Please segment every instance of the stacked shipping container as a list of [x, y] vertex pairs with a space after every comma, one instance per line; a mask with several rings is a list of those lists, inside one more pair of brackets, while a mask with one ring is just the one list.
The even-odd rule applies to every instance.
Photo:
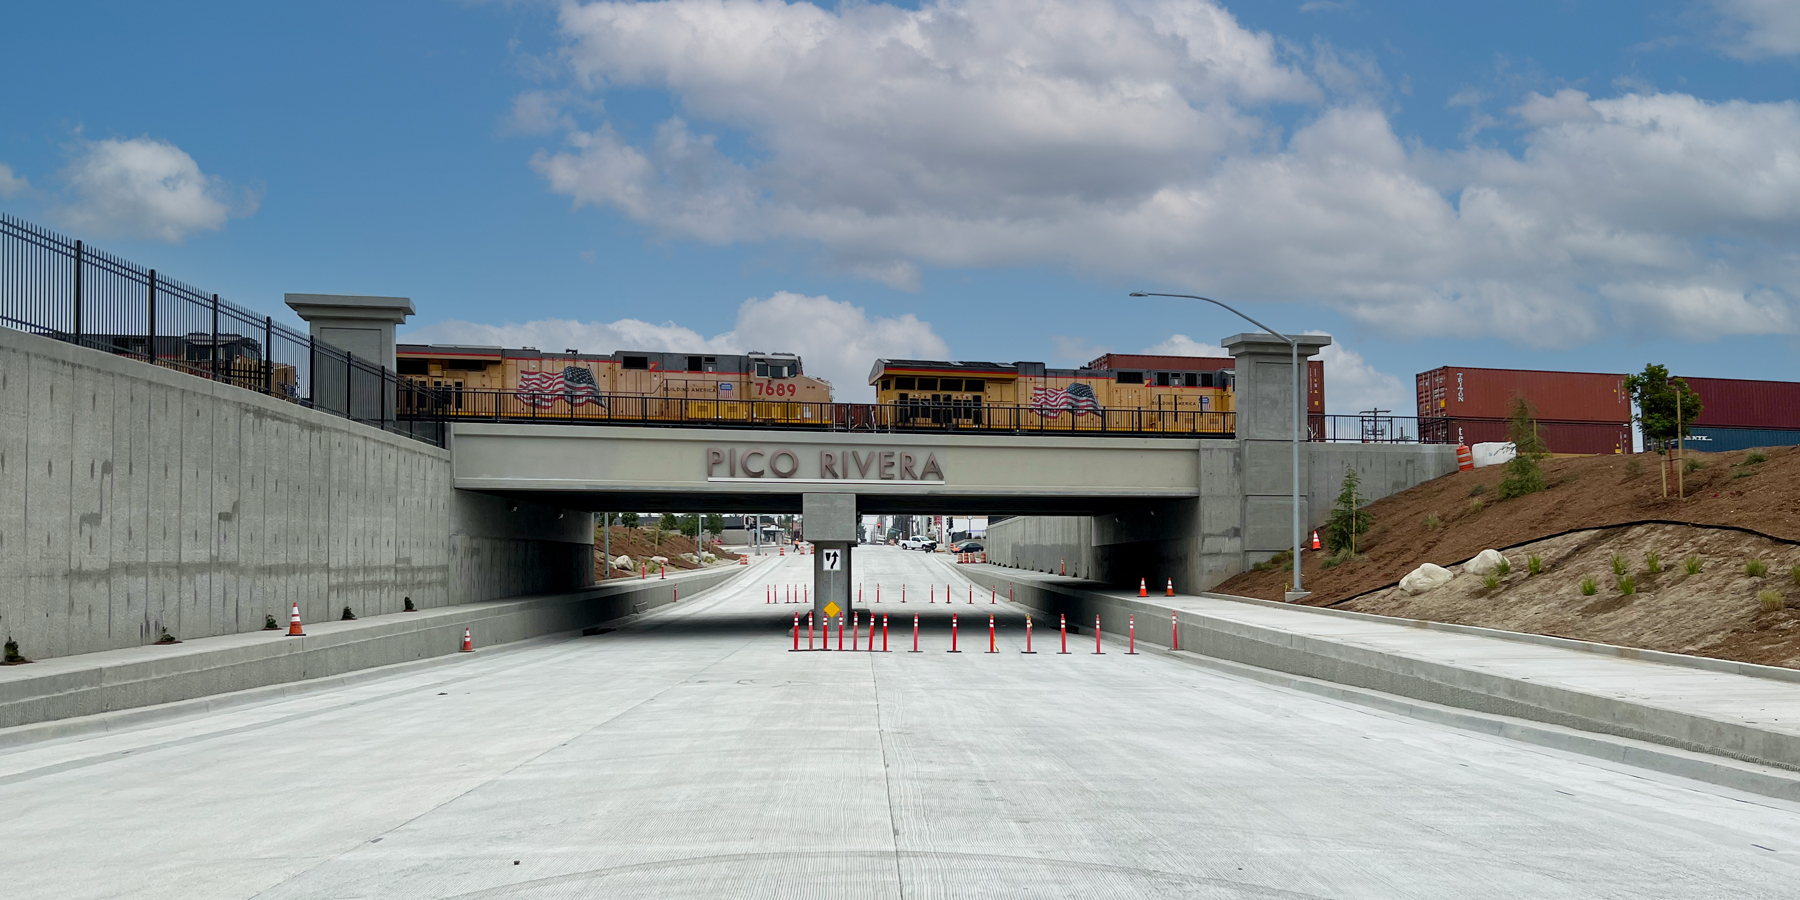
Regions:
[[1768, 381], [1683, 377], [1702, 400], [1702, 413], [1694, 420], [1686, 445], [1703, 451], [1720, 452], [1763, 446], [1783, 446], [1800, 444], [1800, 383]]
[[1416, 376], [1417, 404], [1421, 436], [1426, 441], [1465, 444], [1506, 440], [1506, 423], [1514, 397], [1523, 397], [1535, 407], [1540, 432], [1551, 452], [1574, 454], [1626, 453], [1633, 450], [1630, 400], [1623, 383], [1625, 376], [1616, 374], [1443, 367]]

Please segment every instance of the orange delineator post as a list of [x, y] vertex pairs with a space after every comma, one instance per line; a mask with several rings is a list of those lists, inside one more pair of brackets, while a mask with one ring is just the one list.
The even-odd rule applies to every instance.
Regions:
[[798, 651], [798, 612], [794, 613], [793, 630], [793, 651]]
[[882, 652], [888, 652], [888, 640], [889, 618], [886, 614], [883, 615], [882, 630], [883, 643]]
[[1096, 613], [1095, 622], [1095, 635], [1096, 649], [1094, 652], [1095, 656], [1103, 654], [1101, 647], [1101, 621], [1100, 616]]
[[989, 627], [990, 647], [987, 653], [997, 653], [994, 616], [990, 614]]
[[952, 646], [948, 653], [961, 653], [957, 648], [958, 632], [958, 618], [956, 614], [952, 615]]
[[913, 646], [911, 652], [921, 652], [919, 648], [919, 626], [920, 618], [918, 614], [915, 614], [913, 634]]
[[1179, 650], [1179, 625], [1176, 611], [1171, 613], [1171, 650]]
[[1135, 617], [1133, 613], [1128, 618], [1129, 633], [1128, 650], [1128, 655], [1135, 655]]
[[808, 651], [814, 650], [814, 613], [808, 612]]
[[1027, 616], [1025, 628], [1026, 640], [1026, 646], [1022, 653], [1031, 654], [1036, 654], [1032, 647], [1032, 622], [1031, 617]]
[[1058, 655], [1064, 655], [1068, 654], [1067, 647], [1067, 639], [1066, 614], [1059, 614], [1059, 628], [1061, 636], [1061, 649]]

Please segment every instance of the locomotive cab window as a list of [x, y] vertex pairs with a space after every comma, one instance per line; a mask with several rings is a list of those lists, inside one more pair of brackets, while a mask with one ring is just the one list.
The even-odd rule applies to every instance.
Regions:
[[428, 361], [423, 359], [401, 359], [396, 362], [397, 373], [401, 375], [429, 375]]
[[1143, 372], [1118, 372], [1116, 375], [1116, 383], [1123, 384], [1136, 384], [1140, 385], [1144, 383]]
[[922, 391], [932, 391], [938, 389], [938, 379], [934, 378], [924, 378], [922, 377], [918, 379], [918, 389]]
[[940, 379], [940, 389], [944, 391], [962, 391], [962, 379]]
[[880, 390], [885, 391], [890, 390], [892, 379], [883, 378], [880, 383]]
[[914, 390], [917, 386], [917, 378], [910, 376], [895, 377], [895, 388], [898, 390]]

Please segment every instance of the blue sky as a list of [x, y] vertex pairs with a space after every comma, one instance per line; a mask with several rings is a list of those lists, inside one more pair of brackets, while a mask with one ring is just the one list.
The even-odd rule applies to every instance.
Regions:
[[1456, 4], [1367, 0], [1211, 3], [1062, 0], [814, 7], [671, 0], [641, 4], [428, 3], [186, 4], [55, 3], [12, 10], [1, 40], [0, 209], [56, 227], [260, 310], [282, 313], [287, 290], [410, 295], [424, 337], [612, 351], [620, 346], [798, 350], [851, 397], [877, 354], [1077, 363], [1096, 351], [1196, 347], [1244, 329], [1209, 309], [1123, 299], [1131, 288], [1210, 293], [1279, 328], [1330, 332], [1351, 352], [1328, 357], [1328, 398], [1337, 413], [1372, 403], [1408, 410], [1412, 373], [1443, 364], [1623, 371], [1654, 361], [1695, 376], [1795, 379], [1800, 285], [1800, 11], [1774, 0]]

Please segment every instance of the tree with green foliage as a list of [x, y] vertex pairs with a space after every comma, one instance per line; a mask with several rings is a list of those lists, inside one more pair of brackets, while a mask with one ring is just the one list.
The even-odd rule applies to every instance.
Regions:
[[1361, 497], [1359, 490], [1359, 477], [1353, 468], [1346, 466], [1340, 492], [1325, 527], [1325, 547], [1334, 554], [1345, 552], [1355, 555], [1357, 537], [1368, 532], [1372, 526], [1372, 514], [1363, 508], [1366, 498]]
[[1626, 376], [1625, 388], [1637, 410], [1633, 417], [1644, 435], [1646, 448], [1662, 452], [1679, 438], [1686, 436], [1692, 423], [1701, 413], [1703, 405], [1697, 393], [1682, 379], [1671, 379], [1665, 366], [1648, 364], [1642, 373]]
[[716, 540], [723, 532], [725, 525], [723, 517], [719, 514], [715, 513], [709, 513], [704, 518], [704, 531]]
[[696, 514], [689, 514], [678, 517], [678, 528], [681, 534], [690, 538], [697, 538], [700, 531], [700, 517]]
[[1508, 437], [1515, 447], [1515, 455], [1505, 465], [1505, 473], [1498, 487], [1498, 495], [1501, 500], [1513, 499], [1544, 490], [1547, 484], [1539, 461], [1548, 456], [1548, 449], [1537, 429], [1534, 407], [1525, 399], [1516, 395], [1512, 402], [1512, 412], [1508, 424]]
[[630, 528], [637, 528], [640, 523], [640, 518], [639, 514], [632, 512], [618, 514], [618, 522], [625, 527]]

